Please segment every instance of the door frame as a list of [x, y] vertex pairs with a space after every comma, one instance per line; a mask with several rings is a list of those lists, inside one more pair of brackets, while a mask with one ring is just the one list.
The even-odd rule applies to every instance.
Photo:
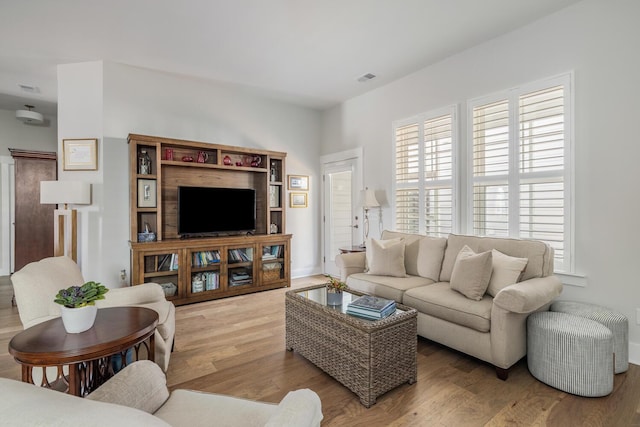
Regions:
[[353, 186], [356, 190], [352, 196], [352, 206], [357, 206], [359, 201], [359, 190], [363, 188], [364, 179], [363, 162], [363, 147], [357, 147], [349, 150], [324, 155], [320, 157], [321, 165], [322, 188], [321, 191], [321, 237], [322, 271], [326, 274], [326, 264], [325, 241], [326, 232], [325, 228], [326, 224], [325, 219], [326, 199], [325, 201], [326, 187], [326, 170], [329, 164], [345, 161], [353, 160], [355, 167], [353, 173], [354, 184]]
[[15, 241], [14, 218], [15, 213], [14, 206], [15, 194], [14, 177], [15, 173], [14, 168], [14, 159], [10, 156], [0, 156], [0, 259], [0, 275], [5, 276], [10, 275], [14, 270], [14, 247]]

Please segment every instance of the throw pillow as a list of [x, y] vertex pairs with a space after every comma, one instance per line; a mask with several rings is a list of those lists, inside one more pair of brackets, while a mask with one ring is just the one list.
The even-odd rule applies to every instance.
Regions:
[[419, 276], [431, 279], [437, 282], [439, 278], [447, 240], [446, 238], [427, 237], [423, 237], [419, 243], [418, 265], [417, 268]]
[[487, 292], [494, 297], [506, 286], [516, 283], [519, 279], [528, 262], [528, 258], [522, 258], [512, 257], [494, 249], [492, 249], [492, 273]]
[[492, 255], [491, 251], [476, 254], [472, 249], [465, 245], [459, 252], [454, 265], [450, 282], [451, 288], [461, 293], [468, 298], [479, 301], [483, 296], [487, 289], [492, 271]]
[[406, 273], [404, 261], [405, 249], [405, 245], [403, 239], [395, 239], [381, 240], [371, 239], [366, 250], [367, 254], [368, 274], [388, 276], [399, 277], [406, 277]]

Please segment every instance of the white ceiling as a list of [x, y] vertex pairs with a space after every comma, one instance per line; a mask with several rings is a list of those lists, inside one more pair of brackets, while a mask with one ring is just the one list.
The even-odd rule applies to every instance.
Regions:
[[[19, 109], [27, 100], [41, 113], [54, 115], [56, 110], [56, 64], [105, 60], [205, 79], [243, 85], [270, 96], [315, 108], [323, 109], [409, 74], [452, 55], [541, 18], [579, 0], [163, 0], [0, 0], [0, 109]], [[365, 83], [357, 82], [357, 77], [371, 72], [378, 77]], [[22, 91], [20, 84], [39, 87], [39, 94]]]

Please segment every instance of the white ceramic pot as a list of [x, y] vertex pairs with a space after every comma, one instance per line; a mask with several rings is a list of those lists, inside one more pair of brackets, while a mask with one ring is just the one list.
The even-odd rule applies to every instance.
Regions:
[[62, 305], [61, 310], [62, 320], [67, 333], [81, 333], [91, 328], [94, 324], [97, 313], [97, 306], [93, 305], [88, 305], [88, 306], [77, 308], [69, 308]]

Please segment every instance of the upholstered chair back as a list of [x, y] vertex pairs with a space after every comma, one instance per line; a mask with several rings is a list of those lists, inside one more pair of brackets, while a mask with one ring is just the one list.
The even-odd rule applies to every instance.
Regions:
[[81, 285], [85, 282], [79, 267], [71, 258], [64, 256], [46, 258], [40, 261], [30, 263], [11, 276], [16, 303], [18, 307], [20, 319], [25, 329], [48, 319], [60, 316], [60, 305], [54, 302], [55, 296], [60, 289]]

